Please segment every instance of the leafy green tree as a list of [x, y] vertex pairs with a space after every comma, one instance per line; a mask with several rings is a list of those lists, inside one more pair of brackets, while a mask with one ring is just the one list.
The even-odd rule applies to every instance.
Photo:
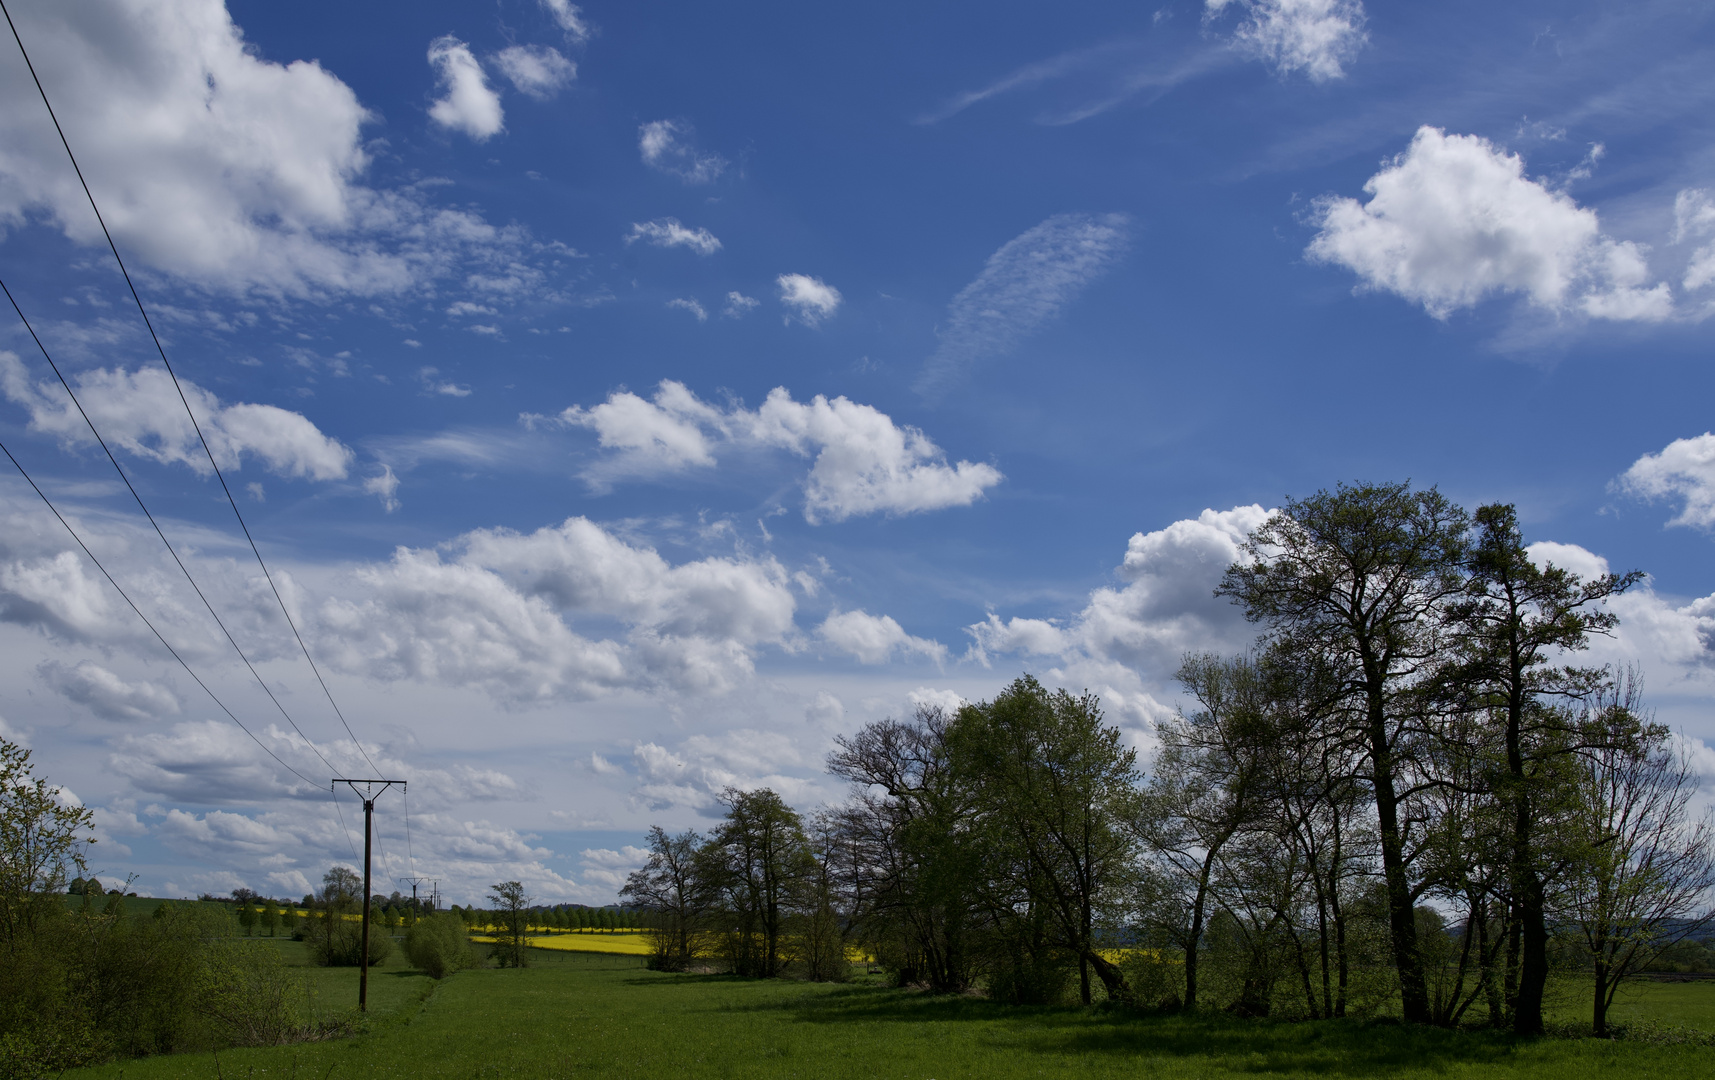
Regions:
[[237, 914], [237, 920], [246, 936], [252, 935], [259, 919], [259, 913], [252, 901], [247, 900], [240, 904]]
[[1601, 574], [1586, 580], [1557, 566], [1539, 567], [1526, 549], [1513, 506], [1496, 504], [1480, 507], [1475, 514], [1476, 537], [1469, 554], [1466, 595], [1449, 610], [1456, 635], [1456, 659], [1446, 674], [1451, 692], [1498, 726], [1504, 768], [1492, 785], [1509, 818], [1507, 867], [1520, 953], [1510, 1008], [1514, 1032], [1530, 1035], [1543, 1031], [1543, 997], [1548, 975], [1549, 932], [1545, 877], [1552, 873], [1537, 840], [1539, 820], [1563, 800], [1566, 785], [1557, 781], [1573, 746], [1563, 705], [1590, 694], [1606, 676], [1601, 669], [1563, 665], [1561, 659], [1586, 648], [1590, 636], [1608, 634], [1619, 619], [1601, 605], [1643, 580], [1642, 573]]
[[889, 718], [868, 724], [852, 737], [839, 736], [828, 760], [829, 772], [852, 783], [853, 796], [841, 812], [841, 831], [850, 849], [853, 915], [863, 938], [904, 985], [922, 981], [941, 992], [961, 992], [974, 984], [980, 964], [982, 930], [978, 899], [984, 877], [981, 849], [970, 841], [969, 820], [973, 811], [971, 786], [955, 775], [946, 741], [953, 719], [938, 706], [920, 706], [908, 722]]
[[782, 968], [781, 943], [793, 890], [806, 871], [810, 859], [800, 817], [768, 788], [748, 792], [729, 787], [719, 796], [728, 813], [703, 848], [704, 872], [720, 891], [731, 920], [727, 930], [728, 949], [735, 971], [741, 975], [775, 977]]
[[1344, 486], [1285, 504], [1246, 539], [1245, 559], [1229, 567], [1217, 592], [1242, 605], [1248, 619], [1266, 626], [1265, 642], [1294, 655], [1318, 657], [1336, 677], [1335, 704], [1342, 707], [1351, 735], [1365, 747], [1368, 759], [1364, 777], [1374, 801], [1393, 957], [1406, 1021], [1427, 1023], [1431, 1018], [1426, 979], [1418, 942], [1415, 906], [1430, 883], [1413, 876], [1415, 856], [1402, 814], [1417, 777], [1422, 682], [1443, 654], [1442, 630], [1448, 608], [1466, 589], [1468, 516], [1435, 490], [1413, 491], [1408, 484]]
[[494, 915], [497, 922], [491, 955], [504, 967], [524, 967], [528, 964], [527, 945], [528, 910], [532, 902], [520, 881], [506, 881], [492, 886], [487, 898], [496, 905]]
[[281, 914], [280, 909], [276, 901], [270, 898], [265, 900], [260, 917], [260, 924], [268, 933], [269, 937], [275, 937], [281, 922]]
[[1268, 716], [1272, 700], [1270, 682], [1261, 667], [1245, 656], [1228, 660], [1207, 654], [1186, 657], [1176, 678], [1200, 707], [1188, 715], [1181, 711], [1157, 728], [1162, 745], [1155, 761], [1144, 810], [1137, 819], [1143, 835], [1165, 864], [1168, 881], [1152, 906], [1159, 914], [1157, 919], [1184, 953], [1184, 1009], [1198, 1008], [1200, 960], [1218, 865], [1230, 841], [1269, 818], [1272, 729]]
[[712, 898], [710, 886], [700, 876], [697, 855], [704, 839], [692, 829], [672, 837], [656, 825], [649, 832], [650, 855], [645, 865], [629, 875], [620, 895], [660, 916], [651, 933], [653, 954], [651, 964], [660, 970], [679, 971], [687, 967], [695, 953], [695, 939], [708, 914]]
[[80, 806], [69, 805], [60, 798], [58, 788], [33, 775], [29, 750], [0, 737], [0, 942], [31, 934], [43, 919], [52, 917], [65, 907], [60, 895], [66, 891], [69, 878], [83, 876], [86, 846], [94, 843], [92, 812]]
[[1111, 999], [1130, 1000], [1132, 992], [1120, 968], [1101, 954], [1100, 930], [1121, 925], [1137, 858], [1137, 843], [1129, 824], [1138, 813], [1136, 752], [1124, 746], [1119, 729], [1105, 725], [1096, 696], [1048, 690], [1029, 675], [1017, 679], [992, 701], [963, 706], [948, 739], [956, 770], [975, 783], [978, 815], [987, 819], [1004, 855], [992, 872], [1013, 875], [1019, 888], [1041, 912], [1052, 941], [1078, 959], [1081, 1001], [1092, 1003], [1090, 975], [1093, 969]]

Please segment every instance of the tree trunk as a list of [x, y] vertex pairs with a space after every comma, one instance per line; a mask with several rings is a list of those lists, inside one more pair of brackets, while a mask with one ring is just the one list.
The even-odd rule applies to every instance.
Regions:
[[1595, 1036], [1599, 1038], [1606, 1038], [1608, 1034], [1606, 1015], [1608, 1006], [1608, 973], [1606, 965], [1599, 961], [1595, 964], [1593, 1013], [1592, 1029]]
[[1107, 996], [1111, 1000], [1130, 1005], [1135, 1004], [1135, 996], [1121, 970], [1093, 949], [1086, 949], [1080, 957], [1081, 961], [1094, 970], [1104, 986]]
[[1373, 772], [1372, 781], [1376, 803], [1393, 954], [1401, 989], [1403, 1018], [1410, 1023], [1429, 1023], [1430, 1011], [1425, 974], [1422, 965], [1398, 819], [1398, 803], [1393, 781], [1391, 750], [1388, 745], [1383, 707], [1378, 695], [1372, 695], [1369, 707], [1369, 734]]
[[1206, 857], [1202, 866], [1193, 907], [1191, 928], [1185, 946], [1185, 994], [1182, 1008], [1187, 1012], [1193, 1012], [1197, 1007], [1198, 956], [1203, 925], [1208, 883], [1215, 851], [1210, 851]]

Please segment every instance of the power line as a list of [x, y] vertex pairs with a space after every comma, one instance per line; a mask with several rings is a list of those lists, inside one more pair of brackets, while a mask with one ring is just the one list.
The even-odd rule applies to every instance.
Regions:
[[261, 687], [288, 723], [330, 770], [338, 771], [298, 726], [245, 654], [183, 562], [101, 435], [81, 403], [5, 284], [0, 279], [0, 293], [4, 294], [70, 397], [75, 406], [137, 503], [199, 598]]
[[217, 463], [155, 330], [78, 163], [4, 1], [0, 0], [0, 12], [4, 15], [59, 137], [125, 280], [137, 308], [188, 415], [239, 524], [304, 655], [335, 712], [365, 760], [376, 773], [380, 772], [344, 716], [309, 652], [285, 604]]
[[226, 715], [280, 765], [312, 787], [319, 786], [286, 761], [244, 725], [195, 672], [147, 617], [119, 584], [10, 451], [0, 442], [0, 451], [4, 453], [92, 562], [173, 657]]

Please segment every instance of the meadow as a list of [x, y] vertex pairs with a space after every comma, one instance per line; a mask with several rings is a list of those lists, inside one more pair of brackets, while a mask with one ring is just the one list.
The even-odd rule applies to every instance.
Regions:
[[[437, 983], [394, 961], [370, 973], [370, 1012], [353, 1037], [291, 1046], [133, 1060], [64, 1075], [105, 1080], [385, 1077], [558, 1077], [973, 1078], [1050, 1076], [1197, 1078], [1256, 1077], [1539, 1077], [1560, 1080], [1622, 1076], [1715, 1077], [1715, 1050], [1702, 1046], [1567, 1039], [1516, 1040], [1506, 1035], [1409, 1027], [1390, 1022], [1268, 1023], [1211, 1015], [1134, 1015], [1098, 1007], [1025, 1007], [890, 988], [871, 977], [840, 985], [651, 972], [635, 956], [532, 949], [532, 967], [466, 970]], [[1643, 984], [1628, 994], [1621, 1014], [1715, 1030], [1715, 983]], [[357, 971], [303, 967], [318, 1012], [329, 1015], [355, 1002]], [[301, 944], [281, 941], [282, 953], [291, 964], [308, 965]]]

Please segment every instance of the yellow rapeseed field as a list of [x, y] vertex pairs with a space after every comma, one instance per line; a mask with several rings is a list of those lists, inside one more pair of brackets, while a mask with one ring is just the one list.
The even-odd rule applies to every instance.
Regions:
[[[575, 933], [527, 934], [526, 941], [530, 946], [548, 950], [646, 956], [653, 952], [647, 934], [641, 932], [584, 934]], [[496, 939], [491, 935], [474, 935], [471, 940], [481, 943], [491, 943]]]

